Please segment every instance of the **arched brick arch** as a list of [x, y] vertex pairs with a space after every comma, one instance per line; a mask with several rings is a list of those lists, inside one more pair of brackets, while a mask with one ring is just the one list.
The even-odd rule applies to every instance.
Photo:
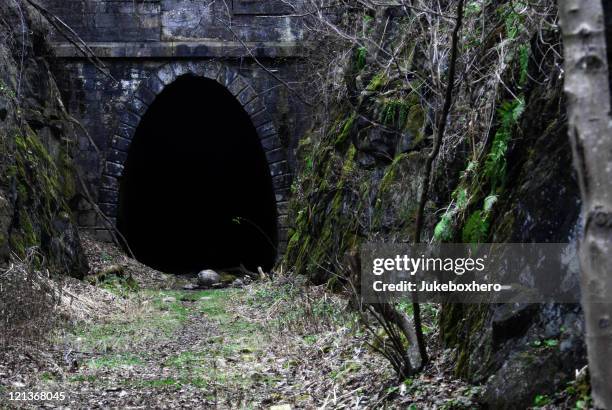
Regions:
[[273, 122], [263, 99], [245, 78], [238, 74], [236, 69], [216, 61], [201, 61], [203, 62], [170, 63], [163, 66], [154, 74], [142, 82], [129, 99], [123, 112], [119, 118], [119, 124], [112, 138], [102, 173], [98, 200], [100, 209], [112, 223], [116, 224], [119, 206], [119, 191], [120, 181], [133, 137], [142, 117], [156, 97], [168, 85], [175, 81], [178, 77], [189, 74], [215, 80], [231, 92], [249, 115], [258, 135], [267, 160], [275, 195], [278, 217], [278, 256], [282, 255], [287, 245], [287, 202], [290, 189], [291, 179], [285, 151], [281, 144]]

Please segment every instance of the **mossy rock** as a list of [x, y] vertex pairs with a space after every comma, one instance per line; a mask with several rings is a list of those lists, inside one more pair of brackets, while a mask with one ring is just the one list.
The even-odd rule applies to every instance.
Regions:
[[221, 271], [220, 276], [221, 283], [226, 284], [226, 285], [229, 284], [233, 283], [237, 278], [238, 280], [238, 276], [226, 272], [222, 272]]

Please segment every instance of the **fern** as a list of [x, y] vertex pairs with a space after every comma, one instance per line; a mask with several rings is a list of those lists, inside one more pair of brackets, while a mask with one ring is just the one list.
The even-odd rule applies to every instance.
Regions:
[[357, 50], [357, 70], [361, 70], [366, 67], [367, 51], [366, 47], [359, 47]]
[[470, 216], [466, 222], [462, 232], [462, 241], [465, 243], [481, 243], [487, 239], [489, 228], [489, 213], [479, 210], [470, 215]]
[[523, 24], [523, 16], [516, 11], [521, 10], [525, 8], [525, 3], [521, 1], [517, 1], [515, 2], [511, 2], [504, 16], [504, 21], [506, 29], [506, 35], [508, 39], [513, 40], [517, 38], [518, 36], [525, 28]]
[[510, 101], [504, 102], [498, 112], [500, 119], [500, 127], [495, 136], [492, 143], [491, 149], [486, 159], [484, 167], [484, 172], [491, 182], [492, 192], [495, 192], [496, 188], [504, 183], [507, 168], [506, 157], [508, 147], [512, 134], [512, 128], [517, 124], [525, 109], [525, 102], [523, 97]]
[[390, 99], [383, 102], [383, 106], [380, 120], [384, 124], [390, 126], [397, 126], [398, 129], [402, 129], [406, 124], [408, 117], [410, 108], [407, 102], [399, 99]]

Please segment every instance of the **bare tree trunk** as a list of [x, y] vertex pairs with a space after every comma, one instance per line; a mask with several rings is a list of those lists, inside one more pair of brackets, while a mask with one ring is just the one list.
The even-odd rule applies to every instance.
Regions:
[[572, 144], [575, 166], [578, 174], [583, 204], [582, 212], [584, 224], [583, 238], [580, 246], [582, 302], [586, 321], [586, 337], [593, 398], [595, 406], [612, 410], [612, 124], [605, 27], [602, 0], [561, 0], [559, 5], [564, 36], [565, 64], [565, 90], [568, 98], [569, 132]]
[[[420, 243], [424, 222], [424, 213], [425, 205], [429, 197], [429, 187], [433, 171], [434, 163], [439, 154], [442, 141], [444, 137], [446, 127], [453, 101], [453, 93], [455, 82], [458, 55], [459, 51], [460, 32], [462, 24], [464, 12], [464, 0], [459, 0], [457, 7], [457, 17], [451, 40], [451, 55], [449, 65], [448, 83], [446, 88], [444, 104], [438, 120], [437, 131], [432, 150], [427, 158], [425, 168], [425, 175], [423, 179], [423, 187], [419, 201], [415, 223], [414, 243]], [[428, 361], [428, 356], [422, 328], [422, 322], [420, 306], [417, 292], [412, 292], [413, 304], [414, 321], [419, 349], [423, 364], [424, 366]]]

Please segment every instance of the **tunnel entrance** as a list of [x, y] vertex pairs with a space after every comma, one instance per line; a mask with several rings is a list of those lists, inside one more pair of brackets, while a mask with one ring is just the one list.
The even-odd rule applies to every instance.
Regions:
[[277, 212], [269, 168], [256, 131], [248, 115], [230, 92], [216, 81], [191, 75], [180, 77], [161, 92], [150, 106], [137, 128], [129, 150], [120, 184], [118, 226], [138, 260], [147, 265], [167, 273], [191, 273], [206, 268], [221, 269], [244, 265], [254, 271], [258, 265], [268, 270], [275, 261], [277, 240]]

